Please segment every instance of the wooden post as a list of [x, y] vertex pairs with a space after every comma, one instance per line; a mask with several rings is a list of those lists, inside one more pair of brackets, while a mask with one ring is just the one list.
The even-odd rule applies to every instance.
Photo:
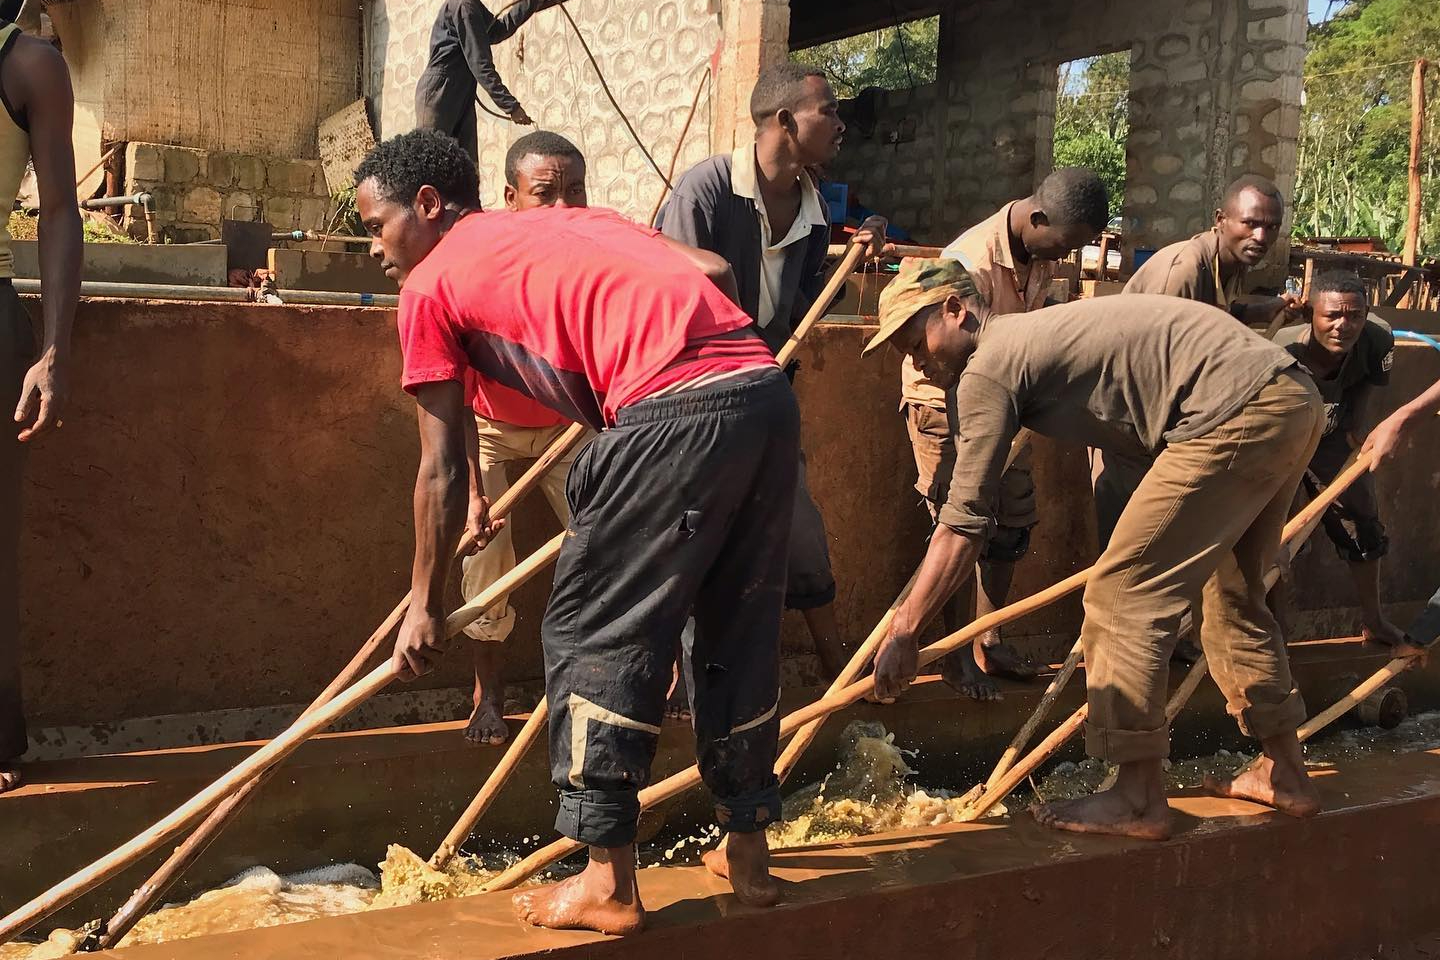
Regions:
[[1428, 63], [1424, 58], [1416, 59], [1412, 80], [1412, 116], [1408, 176], [1408, 210], [1403, 261], [1406, 265], [1413, 266], [1417, 264], [1420, 225], [1422, 209], [1421, 190], [1420, 157], [1423, 142], [1425, 107], [1425, 75]]
[[1108, 261], [1108, 255], [1112, 238], [1108, 232], [1102, 232], [1099, 239], [1098, 254], [1095, 276], [1097, 281], [1103, 281], [1107, 279]]

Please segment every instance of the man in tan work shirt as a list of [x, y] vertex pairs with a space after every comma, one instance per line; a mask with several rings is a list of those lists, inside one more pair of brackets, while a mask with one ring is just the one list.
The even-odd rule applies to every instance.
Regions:
[[1292, 496], [1323, 431], [1323, 407], [1315, 385], [1288, 353], [1206, 304], [1152, 295], [1092, 299], [994, 319], [958, 262], [907, 260], [880, 300], [880, 330], [866, 351], [890, 341], [938, 384], [956, 392], [956, 471], [913, 590], [897, 613], [875, 660], [876, 696], [897, 696], [917, 673], [919, 633], [966, 578], [996, 525], [995, 507], [1008, 448], [1021, 427], [1151, 462], [1085, 587], [1083, 635], [1089, 705], [1085, 739], [1090, 755], [1119, 766], [1114, 787], [1081, 799], [1035, 807], [1037, 821], [1057, 829], [1158, 839], [1171, 833], [1162, 767], [1170, 744], [1165, 711], [1169, 658], [1183, 613], [1194, 604], [1210, 669], [1241, 729], [1259, 740], [1264, 756], [1253, 771], [1206, 785], [1214, 793], [1258, 801], [1295, 816], [1313, 815], [1321, 803], [1307, 776], [1296, 730], [1306, 715], [1275, 620], [1265, 602], [1264, 574], [1275, 561]]
[[[1082, 168], [1061, 168], [1048, 176], [1033, 195], [1005, 204], [997, 213], [963, 233], [941, 255], [964, 263], [978, 291], [996, 314], [1021, 313], [1044, 306], [1058, 258], [1096, 238], [1108, 220], [1108, 196], [1105, 186], [1093, 172]], [[944, 610], [946, 628], [955, 630], [972, 615], [983, 616], [1006, 604], [1015, 563], [1027, 553], [1030, 529], [1038, 522], [1028, 446], [1002, 478], [997, 533], [987, 545], [973, 599], [968, 591], [961, 591]], [[955, 453], [945, 392], [920, 374], [907, 357], [902, 366], [902, 405], [917, 467], [917, 487], [933, 517], [945, 501]], [[1001, 641], [1000, 631], [990, 631], [970, 650], [947, 658], [940, 664], [945, 681], [962, 694], [981, 701], [998, 700], [1000, 693], [991, 676], [1030, 681], [1037, 674], [1035, 666]]]

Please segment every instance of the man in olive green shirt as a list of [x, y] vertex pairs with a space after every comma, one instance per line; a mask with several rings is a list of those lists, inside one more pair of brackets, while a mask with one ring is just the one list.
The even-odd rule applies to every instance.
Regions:
[[866, 351], [890, 341], [933, 381], [955, 389], [957, 466], [915, 587], [896, 615], [875, 660], [876, 695], [896, 696], [918, 671], [918, 635], [967, 576], [995, 526], [994, 503], [1009, 444], [1022, 427], [1151, 464], [1085, 586], [1083, 638], [1088, 688], [1087, 750], [1119, 768], [1114, 787], [1089, 797], [1035, 807], [1037, 821], [1057, 829], [1158, 839], [1171, 833], [1162, 772], [1170, 741], [1165, 711], [1169, 660], [1182, 616], [1193, 604], [1202, 615], [1200, 633], [1212, 673], [1241, 729], [1258, 740], [1265, 757], [1254, 771], [1207, 785], [1215, 793], [1258, 801], [1295, 816], [1309, 816], [1320, 809], [1295, 732], [1306, 715], [1274, 618], [1266, 605], [1263, 575], [1275, 562], [1290, 502], [1323, 427], [1319, 393], [1287, 353], [1208, 305], [1153, 294], [1093, 299], [993, 319], [958, 262], [908, 260], [880, 300], [880, 330]]
[[1215, 213], [1214, 227], [1193, 237], [1161, 248], [1137, 269], [1124, 288], [1124, 293], [1152, 293], [1184, 298], [1216, 306], [1250, 325], [1268, 325], [1279, 310], [1293, 305], [1291, 300], [1277, 298], [1256, 303], [1241, 303], [1240, 298], [1246, 294], [1246, 272], [1263, 261], [1278, 238], [1284, 217], [1284, 200], [1276, 184], [1263, 177], [1248, 175], [1238, 178], [1227, 189]]

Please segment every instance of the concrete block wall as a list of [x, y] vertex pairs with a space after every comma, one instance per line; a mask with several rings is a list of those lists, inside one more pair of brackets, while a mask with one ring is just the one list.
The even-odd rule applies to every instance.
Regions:
[[[1078, 5], [1060, 0], [955, 0], [942, 10], [937, 86], [940, 108], [933, 115], [929, 220], [919, 219], [925, 239], [941, 243], [991, 213], [1000, 203], [1027, 194], [1050, 169], [1056, 75], [1060, 63], [1115, 50], [1131, 49], [1132, 63], [1125, 222], [1127, 258], [1136, 246], [1154, 248], [1195, 233], [1210, 223], [1220, 191], [1239, 174], [1256, 173], [1272, 177], [1288, 195], [1293, 185], [1306, 22], [1302, 0], [1114, 0], [1104, 4]], [[831, 170], [837, 179], [872, 179], [867, 151], [846, 149]], [[897, 153], [923, 171], [925, 141], [920, 138]], [[902, 184], [895, 211], [901, 210], [911, 184]], [[1271, 263], [1283, 264], [1288, 251], [1276, 247]], [[1019, 19], [1044, 29], [1016, 29]]]
[[847, 184], [853, 197], [867, 207], [888, 217], [895, 224], [922, 238], [937, 238], [934, 220], [934, 188], [937, 164], [935, 111], [939, 108], [936, 83], [907, 90], [879, 91], [860, 100], [842, 101], [840, 114], [847, 126], [840, 155], [828, 173]]
[[[249, 154], [194, 149], [160, 144], [131, 142], [126, 153], [126, 193], [150, 192], [154, 197], [154, 223], [157, 239], [180, 243], [219, 237], [221, 219], [265, 220], [278, 230], [305, 229], [325, 230], [331, 211], [331, 202], [318, 160], [275, 158]], [[126, 227], [136, 238], [146, 236], [146, 224], [138, 208], [131, 208]]]
[[[613, 93], [661, 169], [669, 167], [695, 91], [720, 44], [722, 19], [704, 0], [592, 0], [571, 10]], [[495, 48], [496, 65], [507, 85], [541, 127], [569, 137], [587, 156], [589, 200], [637, 218], [648, 218], [663, 185], [607, 99], [579, 43], [559, 10], [543, 10], [510, 39]], [[369, 6], [367, 26], [369, 61], [366, 90], [372, 100], [380, 138], [414, 128], [414, 88], [428, 56], [428, 39], [440, 0], [375, 0]], [[504, 153], [512, 142], [530, 130], [481, 112], [477, 123], [482, 204], [493, 209], [502, 203]], [[728, 88], [712, 77], [675, 164], [677, 175], [712, 152], [710, 131], [716, 103]], [[725, 0], [725, 7], [785, 8], [783, 0]], [[783, 30], [771, 53], [784, 57]], [[720, 56], [734, 56], [727, 46]]]
[[750, 96], [761, 69], [785, 60], [789, 54], [790, 9], [788, 0], [712, 0], [712, 4], [718, 2], [724, 35], [718, 50], [714, 105], [711, 124], [714, 152], [729, 152], [739, 145], [753, 141], [754, 127], [749, 114]]

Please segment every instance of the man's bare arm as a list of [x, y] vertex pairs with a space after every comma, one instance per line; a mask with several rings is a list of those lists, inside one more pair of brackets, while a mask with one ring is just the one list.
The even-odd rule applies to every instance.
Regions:
[[687, 259], [709, 279], [728, 299], [739, 305], [738, 288], [733, 270], [728, 262], [718, 254], [687, 245], [662, 234], [658, 238], [668, 247]]
[[79, 293], [83, 252], [83, 233], [74, 193], [76, 176], [71, 136], [74, 104], [68, 68], [59, 52], [47, 42], [22, 37], [5, 63], [3, 81], [6, 91], [19, 93], [13, 100], [28, 123], [32, 157], [40, 196], [38, 240], [42, 296], [43, 340], [39, 358], [27, 373], [15, 411], [15, 421], [26, 425], [18, 436], [23, 442], [43, 435], [59, 421], [67, 395], [71, 332]]
[[444, 381], [422, 385], [415, 393], [421, 452], [414, 493], [415, 549], [412, 570], [412, 600], [395, 645], [394, 665], [404, 680], [419, 676], [431, 670], [445, 647], [444, 606], [452, 553], [465, 523], [468, 494], [468, 467], [464, 430], [469, 419], [460, 382]]
[[1392, 459], [1402, 439], [1412, 431], [1417, 424], [1440, 413], [1440, 380], [1409, 403], [1398, 409], [1372, 430], [1361, 448], [1372, 455], [1371, 469], [1375, 470]]
[[464, 418], [464, 433], [466, 445], [466, 456], [469, 475], [466, 535], [472, 541], [469, 552], [473, 554], [483, 548], [506, 523], [505, 519], [491, 519], [490, 514], [491, 503], [485, 495], [479, 455], [476, 417], [472, 408], [467, 405]]

